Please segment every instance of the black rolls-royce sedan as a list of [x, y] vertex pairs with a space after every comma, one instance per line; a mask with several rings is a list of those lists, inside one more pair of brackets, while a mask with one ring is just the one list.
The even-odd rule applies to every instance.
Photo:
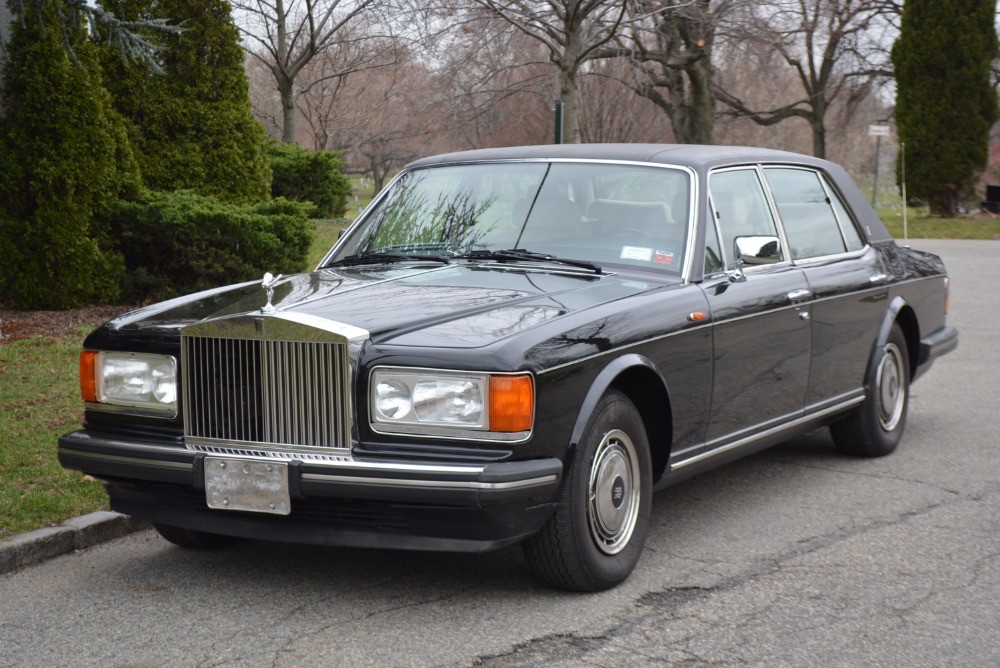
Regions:
[[939, 257], [898, 246], [843, 169], [832, 163], [786, 152], [736, 147], [660, 145], [563, 145], [471, 151], [423, 159], [406, 167], [347, 231], [313, 272], [242, 283], [146, 307], [106, 323], [86, 339], [80, 365], [86, 425], [58, 440], [60, 462], [104, 481], [114, 510], [150, 520], [167, 540], [186, 547], [212, 547], [243, 537], [330, 545], [482, 552], [522, 541], [527, 562], [540, 581], [569, 590], [601, 590], [623, 581], [636, 565], [647, 533], [653, 490], [812, 429], [828, 426], [838, 448], [853, 455], [883, 456], [897, 448], [905, 426], [909, 385], [959, 340], [946, 320], [949, 278]]

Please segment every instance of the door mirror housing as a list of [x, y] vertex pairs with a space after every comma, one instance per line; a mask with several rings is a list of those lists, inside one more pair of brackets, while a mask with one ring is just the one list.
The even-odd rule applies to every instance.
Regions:
[[740, 282], [746, 280], [743, 270], [743, 266], [754, 266], [772, 264], [782, 261], [782, 255], [780, 241], [777, 236], [739, 236], [734, 239], [734, 248], [736, 260], [736, 267], [732, 280]]

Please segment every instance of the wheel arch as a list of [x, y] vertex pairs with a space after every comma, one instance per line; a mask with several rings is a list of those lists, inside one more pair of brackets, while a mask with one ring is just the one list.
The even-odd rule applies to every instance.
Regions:
[[571, 436], [571, 447], [575, 452], [590, 417], [602, 396], [611, 388], [621, 392], [636, 406], [644, 425], [650, 446], [653, 484], [657, 483], [666, 470], [672, 444], [672, 433], [673, 425], [671, 404], [667, 384], [650, 360], [638, 354], [628, 354], [614, 359], [598, 374], [587, 393], [579, 411]]
[[898, 323], [906, 340], [907, 348], [907, 359], [909, 363], [911, 380], [919, 362], [920, 338], [919, 323], [914, 309], [901, 297], [897, 296], [892, 301], [884, 316], [879, 328], [873, 352], [883, 346], [888, 340], [891, 329], [894, 324]]

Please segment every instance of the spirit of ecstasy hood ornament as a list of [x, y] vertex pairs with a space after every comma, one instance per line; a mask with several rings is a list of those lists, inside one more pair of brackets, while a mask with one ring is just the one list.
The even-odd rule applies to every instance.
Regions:
[[261, 284], [263, 288], [267, 291], [267, 302], [261, 309], [261, 313], [273, 313], [275, 309], [271, 302], [273, 298], [275, 285], [282, 277], [281, 273], [275, 277], [270, 272], [266, 272], [263, 277]]

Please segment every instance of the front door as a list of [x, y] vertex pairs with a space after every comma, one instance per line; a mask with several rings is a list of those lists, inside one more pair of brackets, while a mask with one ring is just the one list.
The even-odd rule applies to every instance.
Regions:
[[734, 280], [735, 260], [735, 238], [741, 236], [761, 236], [778, 237], [777, 227], [761, 183], [760, 173], [755, 167], [717, 171], [710, 176], [709, 185], [724, 271], [701, 283], [712, 312], [714, 357], [712, 404], [706, 435], [706, 447], [709, 451], [765, 430], [802, 412], [809, 377], [811, 345], [810, 292], [804, 273], [790, 264], [787, 254], [780, 248], [781, 260], [775, 264], [744, 268], [742, 280]]

